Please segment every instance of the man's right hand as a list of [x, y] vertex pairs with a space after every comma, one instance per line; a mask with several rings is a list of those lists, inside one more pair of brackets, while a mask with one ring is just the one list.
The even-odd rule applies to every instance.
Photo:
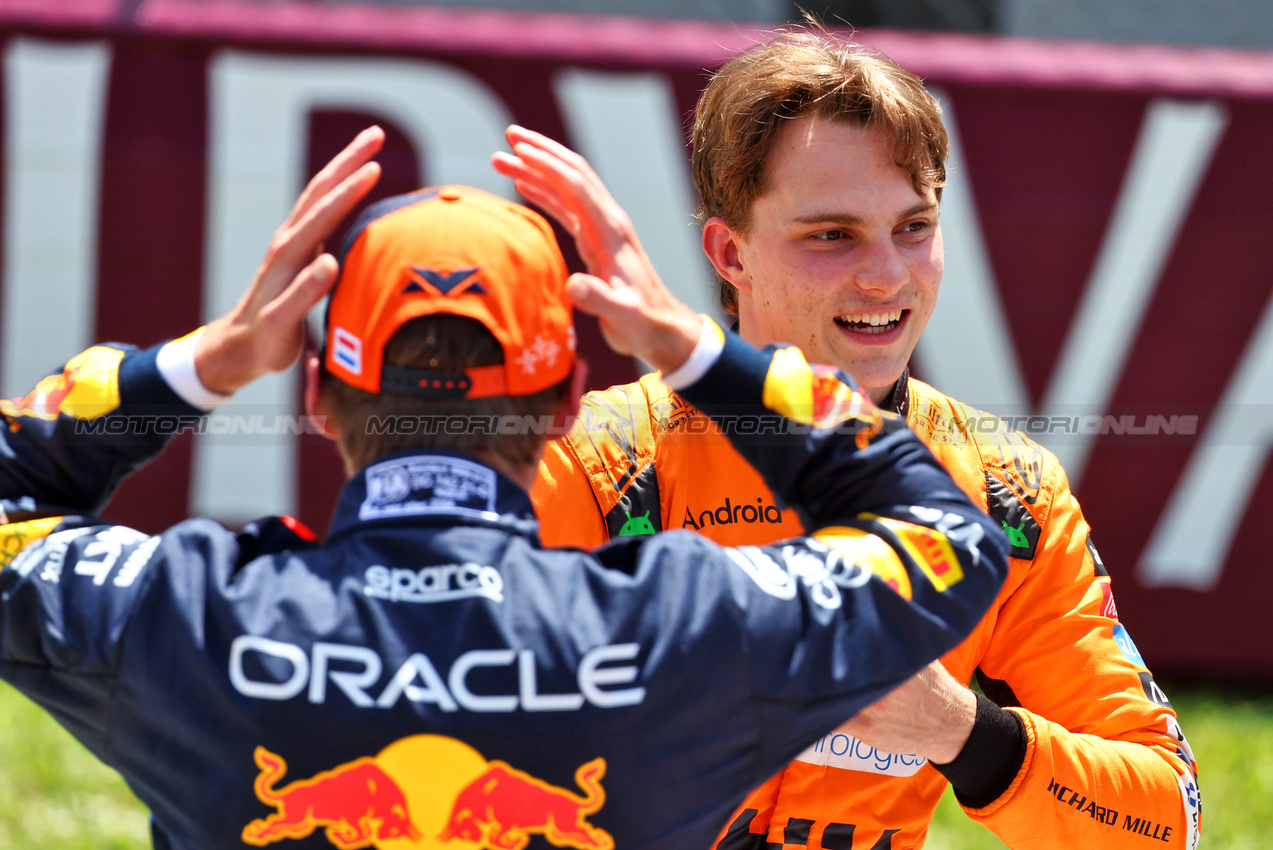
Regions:
[[339, 265], [331, 254], [320, 252], [323, 241], [379, 180], [380, 166], [368, 160], [378, 152], [385, 138], [382, 129], [373, 126], [363, 131], [309, 182], [286, 220], [275, 233], [265, 257], [248, 291], [230, 312], [208, 324], [195, 347], [195, 368], [202, 385], [214, 393], [229, 394], [260, 376], [289, 368], [301, 352], [303, 319], [335, 283]]
[[514, 125], [505, 133], [514, 153], [495, 153], [491, 161], [498, 172], [512, 178], [522, 195], [554, 217], [572, 236], [589, 273], [573, 275], [568, 284], [576, 307], [598, 318], [605, 340], [617, 353], [636, 355], [667, 374], [682, 366], [698, 342], [704, 319], [668, 292], [640, 244], [630, 220], [583, 157], [543, 135]]

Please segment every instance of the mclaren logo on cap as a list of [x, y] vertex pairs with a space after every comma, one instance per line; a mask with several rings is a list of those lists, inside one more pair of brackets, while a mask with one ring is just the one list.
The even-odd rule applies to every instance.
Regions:
[[335, 361], [357, 376], [362, 374], [362, 343], [360, 339], [343, 328], [336, 326], [333, 330], [333, 357]]
[[[444, 295], [459, 294], [466, 291], [487, 294], [485, 290], [478, 281], [470, 279], [479, 271], [478, 267], [457, 270], [449, 273], [426, 268], [411, 266], [413, 272]], [[423, 287], [416, 281], [412, 281], [403, 292], [424, 291]]]

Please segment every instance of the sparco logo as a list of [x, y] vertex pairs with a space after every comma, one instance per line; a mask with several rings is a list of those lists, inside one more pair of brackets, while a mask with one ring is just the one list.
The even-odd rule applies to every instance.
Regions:
[[757, 496], [755, 505], [745, 503], [734, 505], [728, 496], [720, 507], [696, 512], [688, 507], [681, 528], [701, 529], [708, 526], [723, 525], [738, 523], [767, 523], [782, 524], [782, 512], [774, 505], [764, 505], [762, 499]]
[[469, 563], [428, 566], [417, 570], [374, 565], [365, 570], [365, 595], [393, 601], [431, 603], [480, 596], [499, 602], [503, 601], [503, 576], [493, 567]]

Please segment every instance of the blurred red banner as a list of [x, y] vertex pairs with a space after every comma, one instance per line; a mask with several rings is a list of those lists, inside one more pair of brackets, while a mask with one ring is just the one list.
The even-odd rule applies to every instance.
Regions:
[[[1273, 432], [1273, 280], [1268, 261], [1273, 177], [1264, 161], [1273, 133], [1273, 54], [860, 30], [854, 37], [922, 75], [941, 97], [956, 144], [942, 214], [948, 264], [937, 314], [916, 355], [915, 372], [961, 400], [997, 413], [1062, 457], [1114, 584], [1120, 614], [1156, 673], [1273, 678], [1268, 609], [1273, 606], [1273, 552], [1245, 545], [1261, 535], [1273, 495], [1267, 461]], [[510, 120], [562, 140], [587, 155], [627, 209], [669, 285], [699, 309], [710, 309], [710, 271], [698, 248], [685, 142], [686, 120], [711, 68], [767, 36], [763, 30], [707, 23], [446, 9], [227, 0], [0, 0], [3, 119], [0, 392], [11, 396], [92, 340], [116, 339], [148, 344], [183, 333], [232, 306], [305, 178], [368, 122], [388, 130], [379, 198], [429, 184], [462, 181], [512, 195], [486, 163]], [[238, 397], [201, 436], [182, 436], [168, 453], [125, 485], [107, 515], [151, 532], [200, 512], [234, 523], [281, 511], [323, 530], [343, 474], [333, 451], [300, 417], [298, 378], [288, 374]], [[594, 386], [633, 379], [635, 365], [604, 350], [594, 324], [579, 322]]]

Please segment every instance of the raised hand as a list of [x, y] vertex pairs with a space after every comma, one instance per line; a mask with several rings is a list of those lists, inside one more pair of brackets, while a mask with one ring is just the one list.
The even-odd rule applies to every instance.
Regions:
[[513, 154], [497, 153], [491, 159], [496, 170], [513, 179], [520, 194], [555, 218], [574, 239], [589, 273], [573, 275], [569, 282], [570, 294], [579, 309], [598, 317], [605, 340], [617, 353], [637, 355], [667, 373], [681, 365], [693, 349], [702, 327], [702, 318], [668, 292], [642, 248], [630, 220], [583, 157], [543, 135], [514, 125], [506, 133]]
[[351, 209], [364, 197], [380, 177], [380, 166], [368, 160], [380, 150], [385, 135], [378, 126], [363, 131], [312, 179], [301, 194], [285, 222], [277, 230], [249, 289], [230, 312], [208, 324], [195, 349], [195, 367], [202, 384], [213, 392], [228, 394], [262, 375], [287, 369], [294, 363], [302, 347], [302, 325], [307, 312], [332, 288], [339, 268], [332, 254], [319, 253], [324, 240]]

